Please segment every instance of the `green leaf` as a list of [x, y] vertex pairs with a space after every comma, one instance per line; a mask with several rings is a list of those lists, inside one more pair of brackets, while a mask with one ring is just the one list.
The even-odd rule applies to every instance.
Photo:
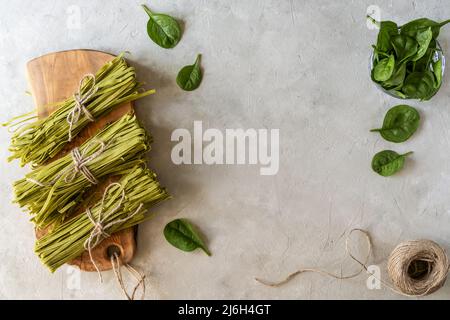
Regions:
[[401, 99], [405, 99], [407, 98], [403, 92], [393, 89], [389, 90], [388, 91], [388, 92], [397, 97]]
[[418, 32], [425, 30], [423, 29], [431, 28], [434, 40], [439, 36], [440, 30], [443, 26], [450, 22], [450, 20], [447, 20], [441, 23], [436, 22], [427, 18], [421, 18], [409, 22], [406, 24], [400, 27], [400, 33], [409, 37], [416, 38]]
[[172, 48], [176, 46], [179, 41], [181, 37], [181, 29], [178, 23], [174, 18], [170, 16], [165, 14], [160, 14], [154, 13], [145, 5], [141, 5], [149, 16], [149, 20], [147, 24], [147, 32], [150, 38], [158, 45], [164, 48]]
[[427, 100], [433, 96], [436, 92], [434, 74], [430, 71], [425, 71], [423, 72], [414, 72], [406, 77], [404, 85], [402, 89], [406, 96], [410, 98], [423, 100]]
[[391, 78], [390, 78], [386, 81], [382, 83], [382, 86], [387, 89], [395, 88], [400, 90], [402, 86], [406, 76], [406, 64], [404, 63], [400, 63], [402, 64], [397, 64], [392, 74]]
[[436, 82], [435, 83], [435, 88], [439, 88], [441, 86], [442, 80], [442, 59], [439, 59], [439, 60], [433, 63], [433, 70], [435, 77]]
[[392, 38], [392, 45], [393, 45], [398, 63], [400, 63], [404, 62], [408, 60], [417, 53], [418, 48], [418, 44], [416, 40], [415, 39], [408, 36], [402, 35], [398, 35], [393, 37]]
[[389, 52], [392, 48], [391, 38], [394, 36], [398, 35], [398, 28], [397, 24], [391, 21], [382, 21], [380, 24], [380, 29], [378, 35], [377, 41], [377, 45], [376, 46], [379, 51], [384, 52]]
[[432, 61], [432, 59], [436, 51], [436, 47], [435, 49], [436, 44], [434, 40], [432, 40], [424, 56], [415, 62], [413, 70], [418, 72], [421, 71], [425, 71], [430, 69], [430, 65]]
[[416, 61], [423, 57], [426, 53], [430, 44], [430, 43], [433, 38], [431, 27], [428, 28], [417, 32], [416, 39], [416, 40], [419, 45], [419, 47], [415, 56], [410, 60], [415, 61]]
[[382, 128], [376, 129], [371, 130], [371, 132], [379, 132], [384, 139], [388, 141], [398, 143], [403, 142], [407, 140], [415, 133], [419, 126], [420, 120], [420, 116], [417, 110], [411, 106], [405, 105], [397, 105], [389, 110], [385, 116]]
[[373, 157], [372, 164], [372, 169], [377, 173], [382, 176], [386, 177], [391, 176], [401, 170], [404, 166], [405, 161], [406, 157], [413, 153], [411, 152], [401, 155], [400, 155], [394, 151], [389, 150], [385, 150], [378, 153]]
[[392, 77], [395, 65], [395, 59], [393, 55], [390, 55], [389, 58], [382, 59], [375, 67], [373, 76], [376, 81], [385, 81]]
[[[400, 27], [391, 21], [376, 22], [373, 18], [367, 17], [374, 23], [379, 26], [380, 30], [378, 34], [377, 44], [374, 48], [371, 76], [372, 80], [378, 84], [387, 92], [393, 96], [404, 99], [419, 99], [423, 101], [431, 99], [439, 89], [442, 83], [442, 62], [435, 63], [434, 57], [439, 49], [437, 43], [436, 39], [442, 27], [450, 22], [450, 19], [440, 23], [426, 18], [416, 19]], [[393, 69], [390, 58], [394, 54], [395, 65]]]
[[201, 56], [199, 53], [194, 64], [183, 67], [179, 72], [177, 76], [176, 81], [179, 87], [184, 90], [189, 91], [194, 90], [198, 88], [202, 80], [202, 74], [200, 66], [200, 60]]
[[186, 219], [177, 219], [165, 225], [164, 231], [164, 235], [167, 241], [175, 247], [183, 251], [190, 252], [200, 247], [209, 257], [211, 255], [204, 242], [198, 233], [190, 222]]

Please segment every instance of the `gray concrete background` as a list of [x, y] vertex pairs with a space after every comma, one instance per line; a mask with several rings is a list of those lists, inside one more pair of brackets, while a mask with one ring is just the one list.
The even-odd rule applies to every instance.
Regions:
[[[440, 91], [429, 103], [410, 102], [421, 111], [423, 122], [418, 133], [407, 143], [393, 146], [368, 130], [380, 124], [387, 109], [400, 102], [379, 92], [371, 82], [368, 73], [368, 57], [377, 32], [366, 27], [366, 8], [372, 4], [380, 6], [383, 19], [393, 19], [400, 23], [423, 16], [438, 20], [450, 18], [450, 8], [446, 1], [280, 1], [276, 0], [246, 1], [153, 1], [148, 3], [153, 10], [170, 14], [182, 20], [185, 29], [182, 40], [175, 49], [165, 50], [156, 46], [146, 35], [147, 16], [140, 7], [141, 1], [11, 1], [1, 0], [0, 35], [0, 122], [33, 109], [32, 99], [23, 93], [28, 89], [24, 69], [28, 60], [49, 52], [79, 48], [90, 48], [116, 53], [126, 50], [131, 51], [130, 62], [137, 67], [139, 77], [157, 90], [157, 94], [138, 103], [139, 117], [155, 138], [150, 163], [175, 198], [155, 209], [159, 215], [139, 228], [138, 251], [133, 263], [148, 274], [148, 299], [299, 298], [366, 298], [389, 299], [399, 297], [387, 289], [367, 290], [365, 275], [345, 282], [308, 273], [278, 289], [267, 288], [253, 281], [254, 275], [277, 280], [299, 267], [321, 267], [344, 274], [358, 267], [345, 258], [343, 233], [354, 227], [366, 228], [372, 234], [375, 248], [370, 263], [380, 266], [386, 280], [386, 258], [397, 243], [408, 239], [427, 238], [435, 240], [450, 250], [449, 211], [450, 157], [450, 81], [447, 73]], [[17, 162], [6, 163], [9, 134], [4, 128], [0, 133], [0, 201], [2, 205], [0, 217], [0, 298], [71, 299], [122, 299], [111, 272], [104, 272], [104, 284], [99, 284], [96, 273], [81, 273], [80, 289], [73, 289], [73, 276], [65, 266], [54, 274], [48, 272], [33, 254], [33, 229], [26, 215], [10, 203], [12, 182], [21, 177], [28, 169], [20, 169]], [[194, 120], [202, 120], [205, 128], [280, 128], [280, 170], [277, 176], [259, 176], [259, 166], [175, 166], [170, 159], [170, 133], [177, 128], [192, 129]], [[214, 256], [208, 257], [201, 252], [183, 253], [168, 245], [162, 235], [164, 224], [177, 217], [188, 217], [203, 230]], [[404, 171], [389, 179], [378, 177], [369, 168], [373, 154], [385, 148], [415, 152]], [[181, 66], [192, 63], [199, 52], [203, 54], [204, 80], [198, 91], [182, 92], [174, 81]], [[74, 28], [69, 22], [72, 4], [80, 9], [80, 28]], [[450, 26], [440, 36], [444, 51], [449, 52]], [[448, 285], [431, 297], [449, 298], [450, 289]]]

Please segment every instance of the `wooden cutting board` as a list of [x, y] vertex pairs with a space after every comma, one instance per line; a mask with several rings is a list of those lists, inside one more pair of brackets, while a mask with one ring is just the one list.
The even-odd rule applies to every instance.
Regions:
[[[54, 107], [49, 107], [48, 104], [64, 100], [71, 96], [77, 91], [80, 79], [87, 73], [94, 73], [107, 62], [113, 59], [113, 55], [104, 52], [80, 49], [47, 54], [29, 61], [27, 65], [27, 75], [32, 95], [36, 105], [39, 118], [44, 118], [54, 111]], [[116, 233], [104, 240], [92, 250], [95, 261], [100, 270], [111, 270], [110, 255], [115, 252], [119, 253], [122, 263], [130, 262], [136, 249], [135, 234], [138, 228], [130, 228]], [[84, 129], [80, 133], [57, 157], [60, 157], [68, 153], [72, 148], [80, 145], [95, 134], [108, 123], [117, 120], [126, 113], [133, 110], [133, 103], [127, 103], [113, 109], [110, 113], [93, 122]], [[96, 271], [90, 259], [87, 250], [80, 256], [68, 264], [76, 265], [83, 271]], [[93, 191], [99, 195], [103, 194], [104, 188], [115, 179], [111, 178], [109, 180], [95, 187]], [[37, 237], [42, 236], [46, 230], [36, 230]]]

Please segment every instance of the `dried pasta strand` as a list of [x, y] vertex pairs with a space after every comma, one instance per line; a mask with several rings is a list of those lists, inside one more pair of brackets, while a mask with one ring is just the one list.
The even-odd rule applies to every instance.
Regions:
[[[104, 222], [104, 225], [124, 219], [124, 220], [137, 210], [141, 204], [147, 209], [152, 206], [171, 197], [163, 187], [162, 188], [156, 178], [156, 174], [149, 170], [141, 166], [137, 166], [124, 173], [118, 184], [116, 183], [110, 187], [105, 194], [105, 199], [103, 209], [101, 200], [90, 208], [90, 213], [96, 222], [100, 214], [103, 218], [105, 213], [111, 211], [120, 203], [119, 210], [113, 211]], [[85, 249], [84, 245], [95, 227], [86, 213], [82, 213], [58, 226], [49, 233], [36, 241], [35, 248], [35, 252], [38, 256], [43, 264], [52, 272], [67, 262], [75, 258], [83, 253]], [[141, 211], [122, 223], [114, 224], [107, 230], [103, 230], [110, 234], [136, 225], [150, 218], [152, 215], [147, 212]], [[121, 200], [123, 190], [125, 197], [123, 201]]]
[[[30, 163], [34, 166], [40, 165], [58, 154], [68, 142], [70, 136], [74, 137], [91, 122], [88, 116], [82, 115], [71, 127], [67, 119], [68, 114], [74, 109], [76, 103], [73, 96], [64, 101], [50, 104], [58, 108], [45, 119], [39, 119], [35, 116], [25, 120], [35, 120], [22, 126], [13, 132], [9, 149], [12, 154], [7, 160], [21, 159], [21, 166]], [[114, 107], [124, 103], [139, 99], [154, 93], [154, 90], [142, 91], [142, 83], [137, 83], [135, 69], [127, 64], [122, 53], [99, 69], [95, 75], [95, 83], [96, 91], [84, 106], [94, 119], [98, 118], [111, 111]], [[80, 92], [83, 96], [92, 86], [94, 79], [88, 79], [82, 83]], [[14, 121], [3, 125], [15, 126]]]
[[[83, 195], [92, 184], [88, 179], [79, 172], [73, 175], [74, 162], [70, 153], [67, 155], [46, 165], [40, 167], [27, 174], [24, 178], [17, 181], [13, 184], [14, 194], [14, 202], [20, 206], [28, 209], [32, 217], [32, 221], [38, 226], [42, 228], [54, 223], [61, 223], [83, 199]], [[144, 153], [150, 149], [150, 143], [152, 139], [139, 124], [134, 114], [129, 113], [106, 127], [79, 147], [80, 152], [89, 157], [98, 151], [100, 142], [107, 144], [104, 151], [87, 164], [89, 171], [98, 179], [112, 175], [120, 175], [136, 165], [145, 162], [142, 158]], [[72, 180], [66, 180], [73, 174]]]

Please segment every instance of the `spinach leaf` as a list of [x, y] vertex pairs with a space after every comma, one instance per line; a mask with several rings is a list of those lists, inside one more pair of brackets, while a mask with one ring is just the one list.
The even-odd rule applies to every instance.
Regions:
[[175, 247], [183, 251], [189, 252], [194, 250], [198, 248], [202, 249], [209, 257], [211, 254], [204, 242], [198, 233], [190, 222], [186, 219], [183, 218], [174, 220], [166, 225], [164, 229], [164, 235], [167, 241]]
[[402, 86], [406, 76], [406, 64], [404, 63], [400, 63], [402, 64], [397, 64], [395, 68], [391, 77], [386, 81], [381, 84], [385, 88], [401, 89]]
[[442, 59], [439, 59], [439, 60], [433, 63], [433, 70], [435, 77], [436, 82], [435, 83], [435, 88], [439, 88], [441, 86], [442, 80]]
[[410, 74], [406, 77], [404, 85], [401, 91], [407, 96], [411, 98], [423, 100], [427, 100], [433, 96], [436, 92], [434, 75], [431, 71], [427, 71], [421, 72], [414, 72]]
[[177, 76], [176, 81], [180, 88], [187, 91], [192, 91], [199, 87], [202, 79], [202, 74], [200, 66], [200, 59], [201, 55], [199, 53], [194, 64], [183, 67], [179, 72]]
[[390, 51], [392, 48], [391, 38], [396, 35], [398, 35], [398, 28], [397, 24], [391, 21], [382, 21], [380, 24], [380, 29], [378, 35], [377, 41], [377, 45], [376, 46], [379, 51], [386, 52]]
[[394, 89], [389, 89], [391, 90], [386, 91], [397, 97], [401, 99], [407, 99], [406, 95], [402, 92]]
[[379, 63], [375, 66], [373, 76], [376, 81], [385, 81], [392, 77], [395, 65], [395, 59], [393, 55], [390, 55], [389, 58], [382, 59]]
[[440, 28], [450, 22], [450, 20], [447, 20], [441, 23], [436, 22], [427, 18], [421, 18], [409, 22], [406, 24], [400, 27], [400, 33], [409, 37], [416, 38], [418, 32], [427, 28], [431, 28], [434, 40], [438, 37], [440, 32]]
[[411, 152], [401, 155], [400, 155], [394, 151], [389, 150], [385, 150], [378, 153], [373, 157], [372, 164], [372, 169], [377, 173], [382, 176], [386, 177], [391, 176], [401, 170], [404, 166], [405, 161], [406, 157], [413, 153]]
[[[442, 82], [442, 62], [436, 62], [434, 58], [436, 54], [440, 49], [436, 39], [442, 27], [450, 22], [450, 19], [440, 23], [426, 18], [417, 19], [399, 27], [393, 21], [386, 21], [378, 22], [369, 16], [368, 17], [373, 23], [379, 26], [379, 31], [376, 46], [372, 46], [374, 49], [372, 57], [372, 62], [371, 79], [383, 88], [388, 93], [395, 97], [406, 99], [412, 99], [429, 100], [435, 95], [441, 86]], [[394, 60], [394, 66], [392, 62], [392, 55]]]
[[426, 53], [430, 44], [431, 40], [433, 39], [432, 34], [431, 27], [427, 28], [429, 29], [422, 30], [417, 32], [416, 39], [419, 45], [419, 47], [415, 56], [410, 60], [415, 61], [416, 61], [423, 57]]
[[390, 109], [385, 116], [382, 128], [376, 129], [371, 130], [371, 132], [379, 132], [384, 139], [388, 141], [398, 143], [403, 142], [409, 139], [415, 132], [418, 128], [420, 121], [420, 116], [417, 110], [411, 106], [405, 105], [397, 105]]
[[433, 39], [432, 41], [424, 56], [415, 62], [413, 69], [413, 71], [424, 71], [429, 70], [430, 64], [435, 53], [435, 42]]
[[168, 15], [164, 14], [153, 13], [146, 5], [141, 5], [149, 16], [149, 20], [147, 24], [147, 32], [150, 38], [158, 45], [164, 48], [172, 48], [176, 46], [179, 41], [181, 37], [181, 29], [177, 21], [172, 17]]
[[392, 38], [392, 44], [394, 48], [396, 55], [398, 63], [401, 63], [407, 61], [408, 59], [416, 54], [418, 49], [418, 44], [416, 40], [408, 36], [402, 35], [398, 35], [393, 37]]
[[391, 37], [399, 34], [397, 23], [390, 21], [383, 21], [379, 22], [377, 21], [369, 15], [365, 16], [375, 25], [378, 26], [379, 30], [377, 41], [376, 49], [381, 52], [389, 52], [392, 48]]

